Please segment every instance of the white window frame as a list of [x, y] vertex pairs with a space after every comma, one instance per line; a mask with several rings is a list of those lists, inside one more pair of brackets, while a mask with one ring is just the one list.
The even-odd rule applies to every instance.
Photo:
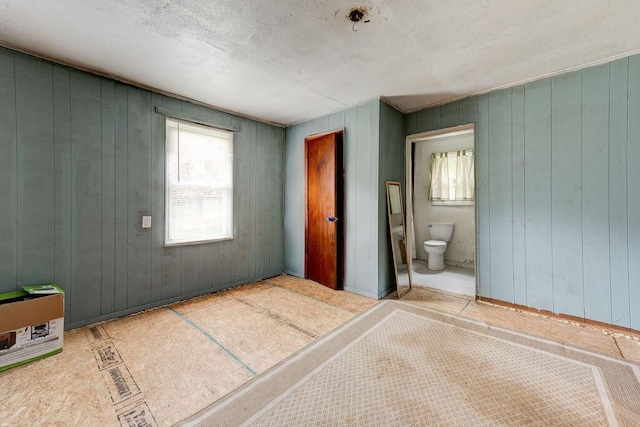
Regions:
[[[166, 117], [165, 132], [165, 224], [164, 247], [204, 244], [219, 241], [232, 240], [234, 236], [234, 220], [233, 216], [234, 206], [233, 176], [234, 158], [233, 132], [189, 121]], [[171, 237], [175, 234], [171, 228], [172, 222], [172, 190], [181, 186], [191, 186], [222, 190], [223, 194], [223, 205], [222, 214], [226, 219], [227, 226], [223, 233], [184, 237]], [[180, 183], [180, 138], [181, 126], [184, 132], [201, 133], [208, 140], [201, 143], [216, 143], [225, 144], [222, 150], [228, 158], [224, 159], [224, 171], [220, 174], [218, 179], [214, 179], [214, 175], [207, 177]], [[177, 141], [171, 140], [170, 127], [177, 127]]]

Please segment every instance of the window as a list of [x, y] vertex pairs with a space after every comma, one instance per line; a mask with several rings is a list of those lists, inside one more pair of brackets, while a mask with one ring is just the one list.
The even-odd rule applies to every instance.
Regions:
[[473, 204], [474, 196], [474, 171], [473, 150], [468, 149], [448, 152], [440, 152], [432, 154], [430, 181], [430, 200], [432, 200], [432, 204], [461, 204], [468, 205]]
[[201, 243], [233, 238], [233, 132], [166, 118], [166, 176], [165, 199], [165, 246]]

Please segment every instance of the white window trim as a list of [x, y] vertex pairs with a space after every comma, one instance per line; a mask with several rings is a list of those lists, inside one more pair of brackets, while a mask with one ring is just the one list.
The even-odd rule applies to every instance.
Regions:
[[[199, 245], [204, 244], [225, 241], [229, 241], [233, 240], [235, 235], [234, 200], [235, 199], [234, 190], [235, 185], [234, 178], [235, 163], [234, 142], [233, 132], [237, 129], [232, 130], [213, 126], [207, 124], [194, 122], [180, 118], [170, 117], [167, 115], [164, 128], [165, 160], [164, 199], [165, 208], [164, 210], [165, 218], [164, 234], [163, 238], [164, 242], [164, 247], [173, 247]], [[168, 189], [170, 177], [168, 172], [169, 158], [166, 153], [167, 139], [166, 129], [168, 120], [175, 122], [183, 123], [188, 125], [206, 127], [210, 128], [215, 131], [229, 133], [231, 136], [231, 147], [232, 173], [230, 195], [229, 201], [231, 205], [229, 209], [229, 215], [231, 218], [230, 235], [226, 235], [218, 238], [195, 240], [169, 241], [169, 226], [170, 228], [169, 214]]]
[[472, 206], [475, 204], [474, 201], [460, 201], [462, 200], [456, 201], [451, 200], [447, 201], [436, 201], [432, 200], [431, 203], [434, 206]]

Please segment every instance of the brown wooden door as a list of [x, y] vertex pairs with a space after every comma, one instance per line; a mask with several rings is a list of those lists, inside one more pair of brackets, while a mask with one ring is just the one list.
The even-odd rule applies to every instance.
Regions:
[[343, 231], [344, 227], [343, 204], [343, 175], [342, 148], [343, 132], [339, 131], [305, 138], [306, 182], [306, 216], [305, 239], [305, 277], [333, 289], [342, 289], [343, 267]]

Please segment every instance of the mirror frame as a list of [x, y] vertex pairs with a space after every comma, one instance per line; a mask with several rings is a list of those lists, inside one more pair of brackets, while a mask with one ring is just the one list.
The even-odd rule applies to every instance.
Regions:
[[[397, 181], [385, 181], [387, 200], [387, 210], [389, 234], [390, 239], [393, 264], [396, 281], [397, 295], [399, 299], [410, 291], [412, 287], [411, 274], [411, 257], [408, 251], [407, 238], [406, 218], [404, 208], [401, 187], [401, 183]], [[396, 186], [398, 189], [398, 196], [399, 200], [400, 216], [402, 219], [403, 235], [403, 239], [405, 243], [405, 255], [407, 262], [408, 290], [401, 292], [398, 272], [398, 262], [396, 252], [394, 249], [394, 240], [392, 220], [391, 201], [391, 194], [390, 190], [392, 186]]]

